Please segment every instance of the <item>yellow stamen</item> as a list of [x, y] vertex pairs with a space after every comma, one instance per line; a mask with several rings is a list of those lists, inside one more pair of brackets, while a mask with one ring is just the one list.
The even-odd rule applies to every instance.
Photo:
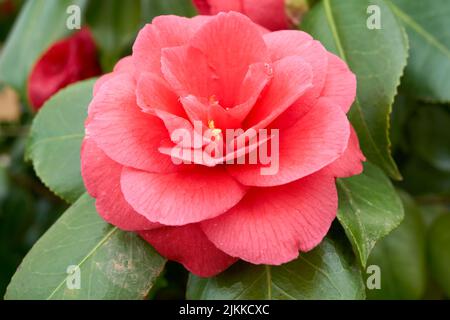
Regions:
[[209, 98], [209, 104], [211, 105], [218, 104], [218, 100], [216, 96], [215, 95], [211, 95]]
[[222, 132], [222, 130], [218, 128], [215, 128], [215, 125], [214, 120], [209, 120], [208, 123], [208, 128], [212, 130], [211, 133], [215, 138], [220, 138], [220, 136]]

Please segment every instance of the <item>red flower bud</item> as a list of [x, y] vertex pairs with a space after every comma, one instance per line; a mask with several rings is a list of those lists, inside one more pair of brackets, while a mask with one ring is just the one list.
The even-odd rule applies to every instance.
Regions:
[[102, 74], [99, 63], [95, 44], [90, 32], [86, 27], [69, 37], [53, 44], [41, 57], [37, 62], [32, 71], [29, 79], [28, 88], [28, 93], [29, 99], [34, 110], [38, 110], [50, 97], [61, 89], [72, 83]]

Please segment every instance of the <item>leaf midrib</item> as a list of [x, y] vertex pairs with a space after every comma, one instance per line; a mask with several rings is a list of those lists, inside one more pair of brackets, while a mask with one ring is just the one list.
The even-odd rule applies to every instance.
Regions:
[[[108, 240], [118, 229], [117, 227], [113, 227], [94, 247], [76, 266], [79, 268], [92, 256], [93, 256], [96, 251]], [[50, 300], [58, 291], [64, 284], [67, 281], [68, 275], [64, 277], [64, 278], [54, 290], [46, 299], [46, 300]]]

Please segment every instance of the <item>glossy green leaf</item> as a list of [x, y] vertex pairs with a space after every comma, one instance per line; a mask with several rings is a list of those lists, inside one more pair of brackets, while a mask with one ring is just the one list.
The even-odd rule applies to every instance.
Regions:
[[[165, 262], [149, 245], [135, 234], [121, 231], [103, 221], [95, 210], [94, 201], [88, 195], [84, 195], [57, 221], [35, 245], [25, 258], [18, 270], [12, 279], [5, 296], [6, 299], [56, 299], [60, 300], [81, 299], [141, 299], [145, 298], [163, 269]], [[69, 268], [79, 268], [79, 282], [73, 278], [78, 273], [72, 274], [68, 273]]]
[[69, 202], [73, 202], [84, 193], [84, 186], [80, 171], [80, 151], [82, 140], [84, 136], [84, 124], [87, 114], [87, 108], [92, 97], [92, 91], [94, 80], [88, 80], [68, 87], [60, 91], [47, 102], [34, 119], [27, 148], [27, 158], [32, 160], [35, 170], [40, 179], [57, 195]]
[[410, 55], [402, 84], [409, 94], [427, 100], [445, 102], [450, 101], [450, 34], [446, 31], [450, 29], [450, 2], [446, 0], [418, 1], [403, 0], [388, 0], [388, 3], [394, 13], [405, 27], [408, 34], [410, 45]]
[[288, 300], [303, 299], [307, 300], [322, 299], [364, 299], [364, 287], [360, 271], [354, 262], [354, 257], [351, 253], [344, 252], [338, 243], [328, 239], [309, 253], [303, 254], [295, 261], [279, 266], [271, 266], [255, 265], [239, 262], [223, 273], [215, 277], [206, 279], [191, 275], [188, 284], [187, 299], [199, 299], [214, 300], [223, 299], [228, 300], [251, 299]]
[[366, 163], [364, 167], [364, 172], [360, 175], [344, 179], [339, 179], [337, 183], [339, 196], [339, 202], [338, 219], [343, 227], [353, 247], [363, 266], [365, 266], [369, 255], [378, 240], [385, 236], [400, 224], [404, 216], [402, 203], [390, 181], [380, 169], [370, 163]]
[[433, 224], [428, 233], [428, 242], [430, 265], [432, 273], [434, 279], [444, 291], [447, 297], [450, 298], [450, 231], [450, 214], [446, 214], [437, 219]]
[[450, 172], [450, 113], [450, 108], [444, 105], [438, 106], [425, 105], [419, 107], [415, 114], [409, 122], [410, 139], [413, 143], [411, 145], [416, 154], [422, 159], [439, 170]]
[[71, 32], [66, 25], [66, 21], [69, 16], [66, 11], [70, 5], [76, 5], [80, 7], [82, 14], [87, 2], [86, 0], [30, 0], [25, 4], [3, 49], [0, 60], [0, 79], [14, 88], [26, 99], [26, 94], [27, 80], [32, 68], [40, 56], [51, 44], [67, 35]]
[[[310, 11], [300, 27], [322, 42], [327, 49], [340, 56], [357, 76], [357, 96], [350, 112], [349, 116], [358, 134], [363, 151], [369, 160], [380, 167], [392, 177], [398, 180], [401, 176], [390, 154], [390, 143], [388, 133], [390, 112], [395, 97], [402, 73], [407, 61], [407, 39], [406, 34], [396, 18], [383, 0], [324, 0]], [[371, 16], [367, 12], [368, 5], [376, 5], [380, 8], [381, 22], [381, 29], [367, 29], [367, 19]]]
[[404, 192], [400, 192], [405, 210], [405, 218], [398, 228], [386, 237], [377, 243], [370, 256], [368, 261], [368, 265], [376, 265], [380, 267], [381, 275], [381, 289], [367, 289], [366, 294], [369, 299], [421, 299], [425, 291], [427, 278], [426, 267], [426, 244], [425, 227], [421, 215], [420, 210], [415, 204], [413, 199]]

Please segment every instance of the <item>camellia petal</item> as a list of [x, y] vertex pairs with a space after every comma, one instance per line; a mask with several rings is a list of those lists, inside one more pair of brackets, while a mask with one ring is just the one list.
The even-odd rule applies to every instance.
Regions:
[[204, 277], [211, 277], [223, 271], [233, 264], [237, 259], [230, 256], [221, 251], [210, 242], [205, 235], [198, 224], [191, 224], [186, 226], [176, 227], [165, 227], [150, 231], [144, 231], [139, 233], [141, 237], [151, 244], [158, 252], [169, 259], [183, 264], [186, 269], [199, 276]]
[[170, 158], [160, 153], [158, 149], [162, 140], [170, 138], [161, 120], [153, 116], [141, 112], [136, 103], [135, 84], [131, 75], [123, 73], [110, 80], [103, 85], [93, 99], [89, 107], [89, 120], [86, 126], [87, 133], [109, 157], [120, 164], [152, 172], [167, 172], [177, 170]]
[[102, 85], [108, 81], [116, 76], [117, 74], [124, 73], [134, 74], [134, 64], [131, 55], [127, 57], [123, 58], [118, 62], [114, 68], [113, 72], [105, 74], [98, 79], [94, 86], [93, 93], [94, 97], [100, 89]]
[[161, 110], [179, 117], [187, 117], [180, 103], [177, 95], [175, 95], [165, 80], [154, 74], [150, 73], [145, 73], [140, 76], [138, 81], [136, 90], [137, 102], [143, 111], [151, 114], [155, 114], [155, 109]]
[[335, 107], [329, 100], [322, 98], [314, 108], [294, 125], [288, 129], [279, 131], [280, 140], [279, 147], [279, 169], [275, 174], [267, 175], [261, 175], [261, 169], [272, 165], [253, 164], [235, 165], [227, 166], [228, 171], [239, 181], [243, 184], [249, 186], [274, 186], [288, 183], [309, 175], [320, 170], [340, 157], [344, 152], [347, 147], [350, 134], [350, 130], [349, 123], [344, 113], [339, 107]]
[[133, 47], [133, 57], [136, 68], [141, 72], [160, 73], [161, 65], [161, 49], [185, 45], [196, 32], [210, 18], [201, 16], [190, 19], [176, 16], [161, 16], [153, 19], [152, 24], [147, 24], [139, 33]]
[[293, 124], [305, 114], [315, 105], [324, 87], [326, 78], [328, 63], [328, 53], [321, 43], [315, 40], [308, 34], [304, 32], [291, 30], [286, 30], [269, 33], [264, 35], [264, 39], [267, 44], [272, 60], [275, 61], [291, 56], [300, 56], [311, 66], [313, 75], [312, 80], [312, 88], [297, 101], [276, 120], [272, 127], [287, 127]]
[[208, 238], [220, 249], [232, 256], [237, 257], [255, 264], [264, 264], [277, 265], [291, 261], [298, 256], [299, 251], [309, 251], [322, 241], [336, 216], [338, 200], [334, 177], [319, 173], [312, 175], [283, 186], [268, 188], [257, 188], [249, 191], [242, 201], [227, 213], [217, 218], [202, 222], [201, 226]]
[[288, 29], [290, 25], [288, 17], [286, 13], [285, 4], [285, 0], [205, 0], [193, 0], [193, 2], [201, 14], [207, 15], [210, 14], [214, 15], [220, 12], [224, 12], [233, 11], [240, 12], [246, 15], [256, 23], [270, 30], [275, 30]]
[[252, 109], [245, 122], [245, 126], [256, 129], [265, 128], [280, 115], [285, 111], [309, 89], [312, 87], [312, 81], [313, 75], [310, 65], [304, 61], [301, 57], [295, 56], [290, 56], [277, 61], [273, 63], [273, 78], [270, 84], [263, 94], [256, 106]]
[[341, 59], [332, 53], [328, 53], [328, 66], [326, 80], [324, 87], [321, 93], [321, 96], [328, 98], [341, 107], [343, 111], [347, 113], [355, 99], [356, 93], [356, 77]]
[[241, 85], [250, 65], [260, 62], [269, 62], [269, 55], [264, 41], [257, 27], [246, 17], [232, 12], [228, 14], [220, 14], [203, 25], [190, 41], [189, 45], [198, 49], [205, 55], [208, 64], [214, 71], [220, 86], [216, 95], [219, 99], [219, 103], [225, 107], [233, 107]]
[[194, 166], [183, 171], [167, 174], [150, 173], [129, 168], [124, 169], [121, 180], [122, 190], [127, 201], [135, 210], [154, 222], [158, 222], [165, 225], [177, 226], [197, 222], [215, 217], [224, 213], [238, 203], [246, 193], [246, 188], [233, 179], [222, 167], [209, 168], [202, 166]]
[[348, 145], [343, 155], [324, 169], [327, 173], [336, 177], [341, 178], [350, 177], [356, 175], [361, 174], [363, 170], [363, 166], [362, 162], [366, 160], [360, 148], [358, 139], [355, 131], [350, 123], [351, 132]]
[[[364, 159], [356, 134], [345, 115], [355, 97], [356, 79], [345, 63], [304, 32], [294, 30], [271, 33], [238, 12], [222, 13], [215, 16], [188, 18], [161, 16], [142, 29], [133, 47], [133, 54], [119, 62], [113, 72], [102, 77], [96, 84], [86, 123], [87, 138], [82, 154], [82, 174], [89, 192], [96, 199], [99, 212], [108, 221], [126, 230], [137, 230], [165, 258], [182, 263], [189, 270], [198, 276], [209, 277], [221, 272], [239, 259], [258, 264], [278, 265], [295, 259], [301, 251], [309, 251], [322, 241], [337, 213], [336, 178], [352, 176], [361, 172]], [[246, 11], [254, 19], [262, 21], [270, 18], [264, 13], [269, 7], [275, 20], [280, 18], [275, 9], [283, 5], [266, 0], [255, 3], [245, 0], [224, 2], [211, 0], [201, 10], [231, 10]]]
[[81, 157], [81, 169], [85, 185], [89, 194], [96, 199], [96, 207], [99, 214], [108, 222], [122, 229], [131, 231], [155, 229], [161, 225], [149, 221], [143, 216], [134, 211], [131, 207], [125, 200], [121, 191], [120, 182], [122, 166], [108, 158], [95, 144], [90, 138], [86, 138], [83, 143]]

